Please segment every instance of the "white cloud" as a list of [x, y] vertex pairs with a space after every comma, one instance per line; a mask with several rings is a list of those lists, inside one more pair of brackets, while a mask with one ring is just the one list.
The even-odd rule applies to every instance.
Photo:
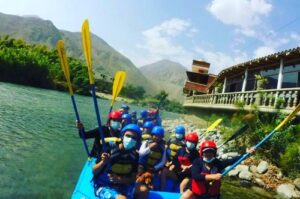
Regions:
[[143, 32], [144, 35], [149, 37], [158, 36], [162, 34], [168, 35], [171, 36], [175, 36], [184, 31], [189, 27], [190, 27], [190, 23], [188, 21], [176, 18], [175, 18], [165, 21], [159, 25], [155, 26], [150, 29]]
[[294, 40], [297, 44], [296, 45], [300, 46], [300, 35], [296, 33], [291, 33], [290, 36], [290, 38]]
[[229, 67], [239, 63], [241, 63], [249, 59], [246, 53], [243, 53], [237, 50], [233, 56], [231, 56], [222, 52], [214, 52], [205, 50], [199, 47], [196, 47], [195, 50], [198, 53], [203, 57], [203, 59], [211, 64], [210, 71], [208, 72], [212, 73], [217, 74], [222, 70]]
[[272, 54], [278, 51], [279, 48], [290, 42], [290, 39], [288, 38], [281, 38], [277, 39], [272, 37], [268, 37], [267, 35], [262, 35], [261, 34], [260, 39], [264, 44], [261, 46], [255, 49], [253, 53], [255, 58], [261, 57]]
[[267, 15], [271, 12], [272, 8], [272, 4], [269, 3], [268, 0], [214, 0], [207, 6], [207, 10], [212, 14], [219, 20], [225, 24], [232, 25], [245, 29], [245, 28], [249, 28], [257, 25], [261, 23], [261, 17]]
[[[151, 28], [147, 30], [143, 31], [144, 43], [136, 45], [138, 48], [146, 50], [146, 56], [145, 60], [151, 61], [153, 62], [157, 61], [161, 59], [170, 59], [179, 62], [187, 67], [189, 66], [193, 57], [193, 53], [187, 51], [184, 47], [179, 44], [177, 44], [175, 39], [180, 36], [185, 35], [190, 35], [195, 34], [198, 30], [191, 26], [190, 22], [177, 18], [173, 18]], [[135, 61], [141, 63], [145, 61]]]
[[270, 46], [260, 46], [262, 47], [258, 47], [254, 52], [254, 57], [257, 58], [272, 54], [276, 52], [276, 49]]

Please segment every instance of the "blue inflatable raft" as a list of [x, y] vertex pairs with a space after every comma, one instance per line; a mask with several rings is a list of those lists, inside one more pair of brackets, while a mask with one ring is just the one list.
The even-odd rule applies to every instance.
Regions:
[[[92, 168], [95, 163], [95, 159], [90, 160], [92, 161], [87, 161], [84, 166], [80, 175], [79, 180], [78, 180], [74, 191], [72, 195], [72, 199], [97, 199], [97, 198], [94, 193], [94, 189], [93, 184], [91, 180], [93, 176], [92, 172]], [[181, 195], [181, 194], [178, 193], [168, 192], [150, 191], [149, 195], [148, 196], [149, 199], [179, 199]]]

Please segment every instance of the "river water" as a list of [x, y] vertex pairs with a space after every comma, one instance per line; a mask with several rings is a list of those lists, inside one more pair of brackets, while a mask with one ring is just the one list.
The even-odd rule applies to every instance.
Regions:
[[[81, 170], [86, 160], [86, 155], [82, 143], [74, 124], [75, 117], [70, 100], [69, 94], [60, 92], [4, 83], [0, 83], [0, 198], [70, 198]], [[91, 97], [76, 96], [76, 100], [81, 118], [87, 130], [96, 127], [97, 123]], [[259, 195], [255, 190], [247, 188], [240, 188], [238, 184], [225, 182], [223, 188], [224, 198], [268, 198], [273, 197]], [[104, 118], [109, 109], [110, 101], [98, 99], [102, 119]], [[163, 113], [163, 117], [172, 118], [178, 117], [178, 114], [167, 113]], [[131, 106], [135, 110], [141, 110], [141, 107]], [[120, 103], [116, 103], [115, 107], [120, 107]], [[88, 141], [90, 148], [93, 141]]]

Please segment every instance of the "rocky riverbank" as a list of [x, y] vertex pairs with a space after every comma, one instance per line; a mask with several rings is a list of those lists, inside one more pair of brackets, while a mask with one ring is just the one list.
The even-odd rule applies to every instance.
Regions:
[[[242, 186], [250, 186], [255, 185], [263, 188], [267, 191], [273, 191], [277, 193], [276, 198], [300, 198], [300, 178], [292, 180], [283, 175], [280, 169], [266, 161], [261, 159], [256, 159], [255, 156], [251, 157], [244, 161], [234, 169], [227, 174], [232, 179], [239, 180]], [[204, 139], [203, 133], [208, 125], [206, 121], [201, 119], [194, 116], [184, 115], [183, 117], [175, 120], [164, 120], [162, 125], [166, 128], [166, 132], [172, 133], [177, 125], [184, 125], [188, 132], [196, 132], [203, 141]], [[239, 155], [241, 155], [234, 151], [229, 151], [229, 146], [227, 149], [226, 146], [217, 152], [221, 159], [226, 159], [234, 157]], [[220, 131], [216, 131], [210, 134], [209, 139], [213, 139], [218, 143], [222, 143], [222, 137]]]

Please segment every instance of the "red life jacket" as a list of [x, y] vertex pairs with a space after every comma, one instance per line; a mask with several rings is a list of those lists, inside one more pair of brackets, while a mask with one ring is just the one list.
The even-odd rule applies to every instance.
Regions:
[[[199, 196], [204, 195], [212, 196], [216, 196], [220, 195], [220, 193], [221, 181], [215, 181], [210, 184], [208, 181], [198, 181], [194, 179], [192, 179], [192, 184], [191, 188], [193, 193], [199, 195]], [[201, 175], [206, 176], [204, 175], [210, 174], [214, 174], [218, 173], [218, 168], [214, 166], [215, 167], [212, 167], [210, 171], [206, 168], [204, 164], [202, 166], [202, 170]]]
[[178, 156], [178, 160], [180, 164], [180, 165], [189, 166], [191, 165], [191, 163], [188, 157], [184, 156]]

